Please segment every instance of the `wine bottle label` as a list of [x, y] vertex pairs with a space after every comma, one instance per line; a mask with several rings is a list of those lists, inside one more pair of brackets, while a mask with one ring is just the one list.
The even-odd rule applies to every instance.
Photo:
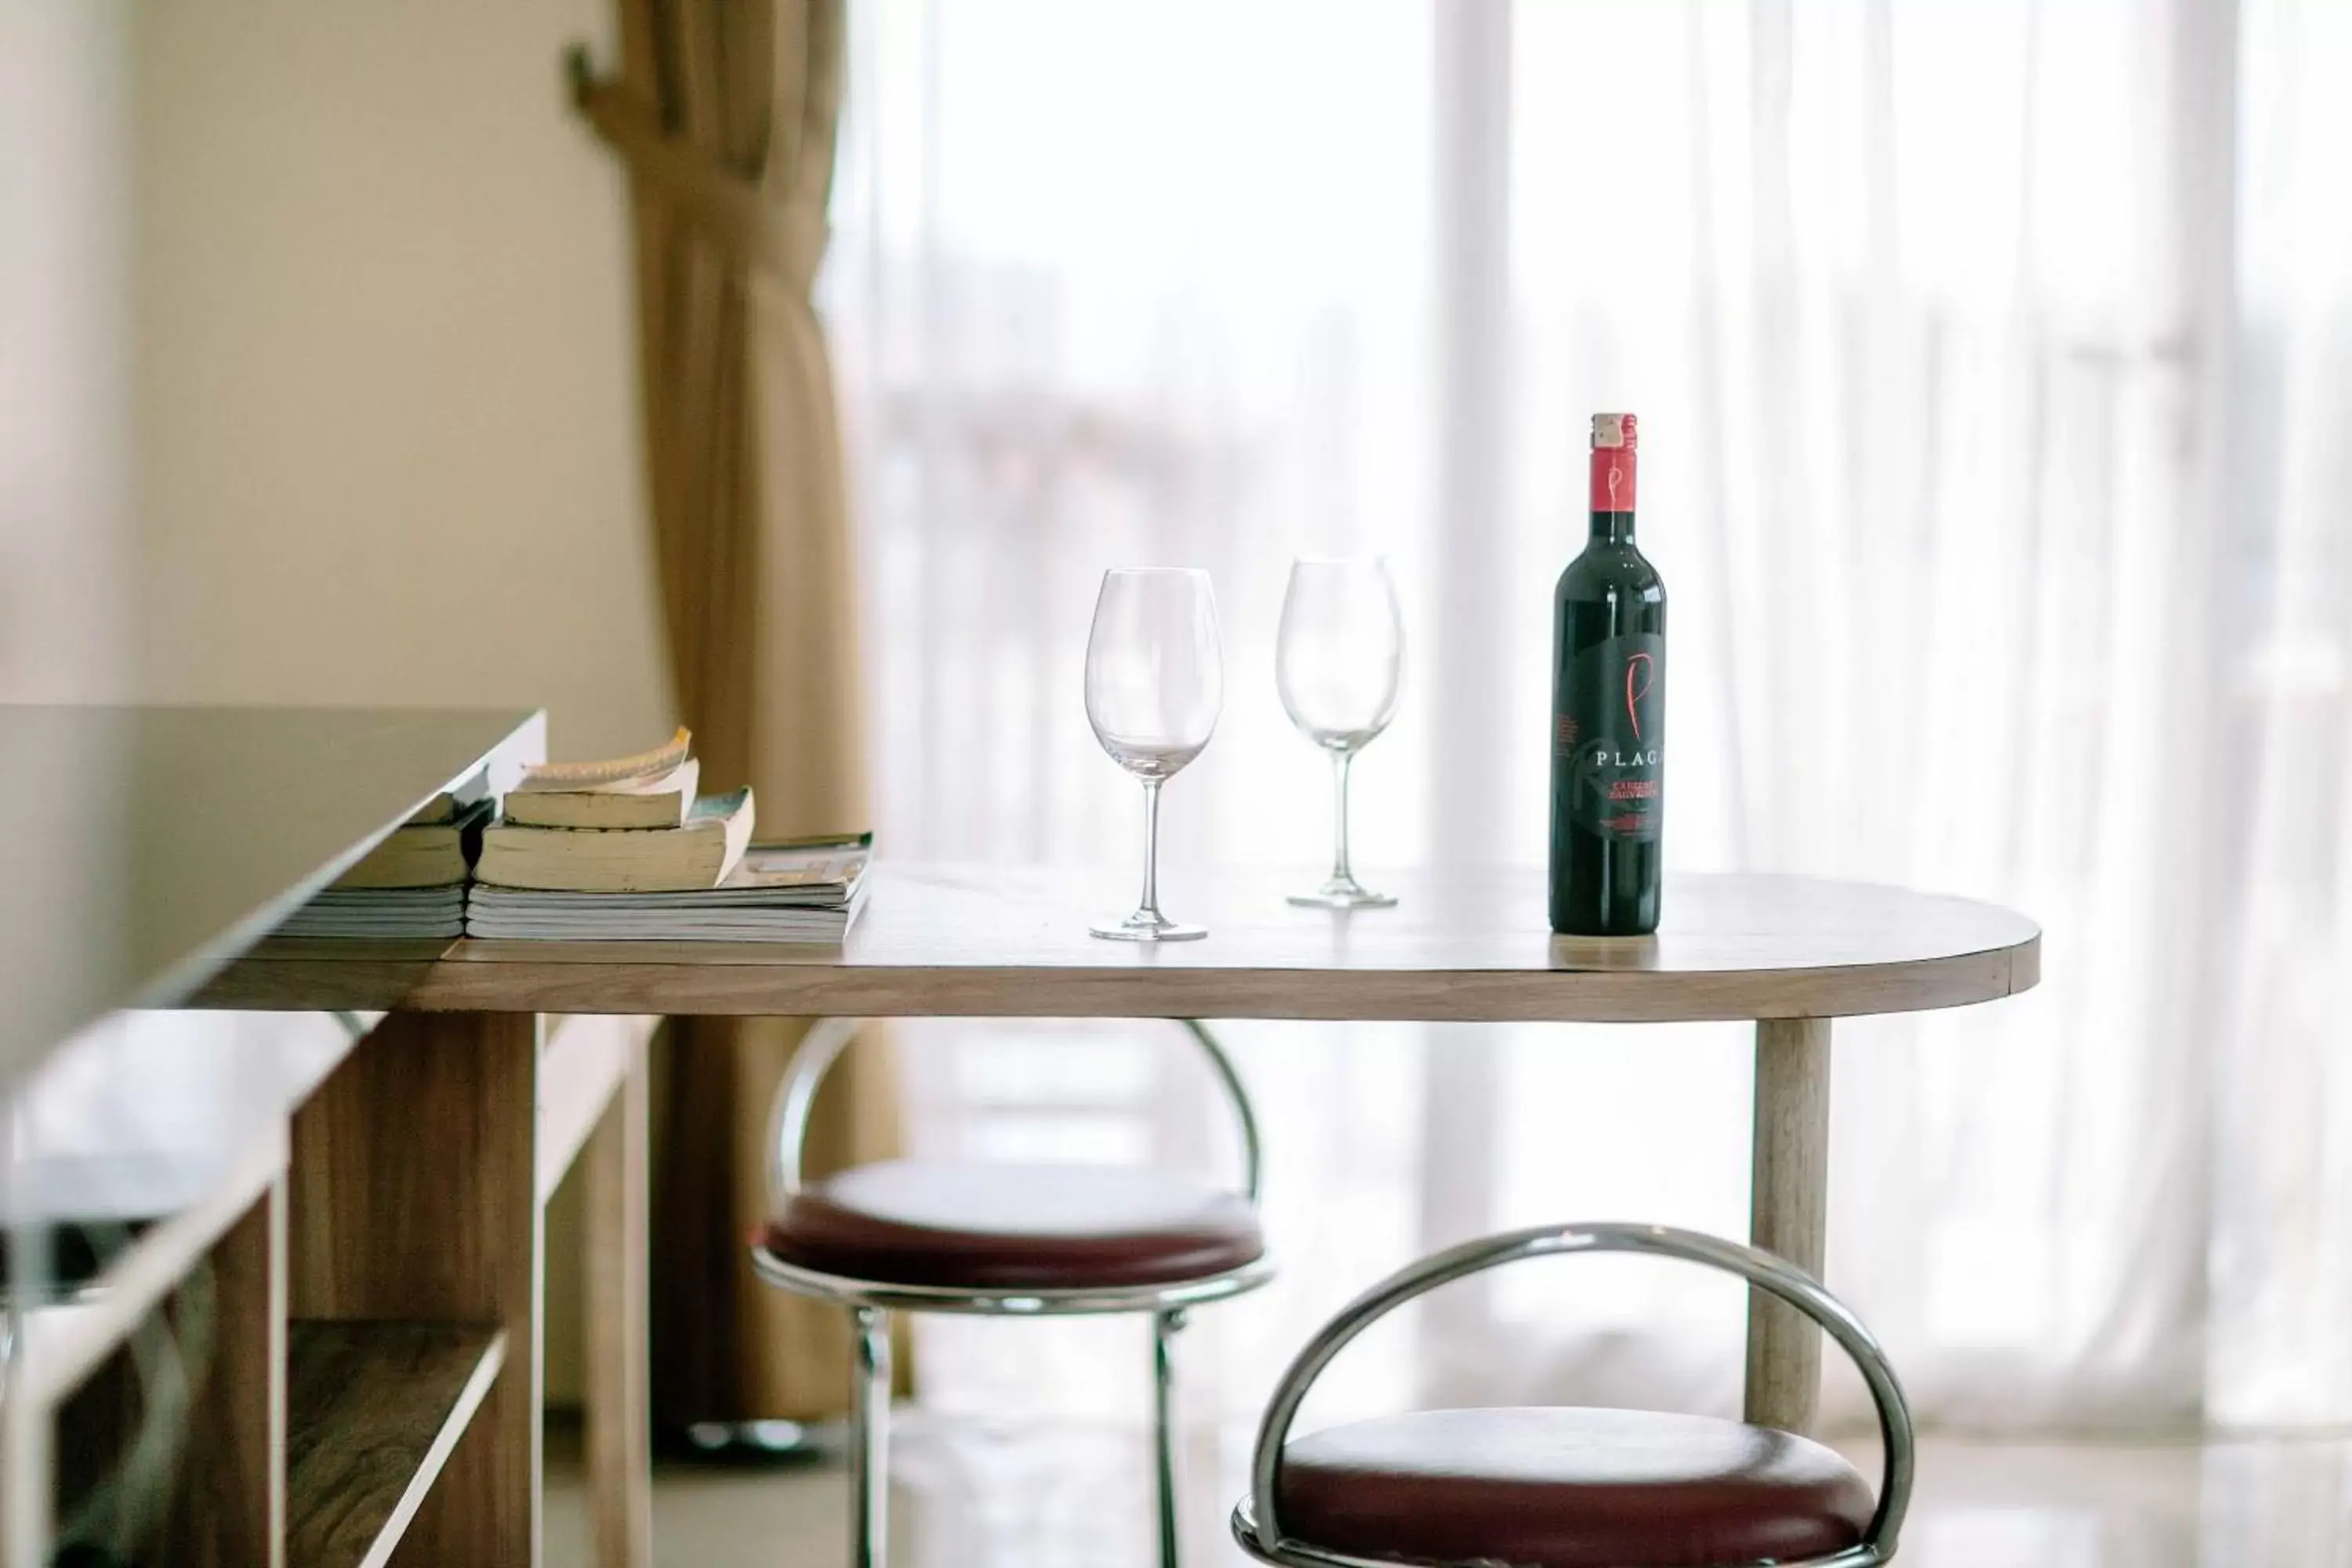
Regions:
[[1562, 709], [1556, 716], [1555, 755], [1566, 761], [1570, 816], [1575, 822], [1606, 837], [1652, 841], [1659, 837], [1662, 803], [1664, 639], [1660, 634], [1645, 633], [1610, 637], [1572, 656], [1562, 692]]

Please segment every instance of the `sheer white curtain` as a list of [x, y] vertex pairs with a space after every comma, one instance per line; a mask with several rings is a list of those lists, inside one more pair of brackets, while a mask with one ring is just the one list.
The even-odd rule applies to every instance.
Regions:
[[[880, 826], [893, 856], [1093, 863], [1104, 910], [1131, 905], [1140, 865], [1140, 796], [1088, 733], [1080, 668], [1097, 579], [1115, 563], [1192, 563], [1213, 572], [1227, 654], [1226, 710], [1208, 752], [1169, 786], [1162, 814], [1164, 902], [1178, 914], [1217, 861], [1291, 863], [1311, 885], [1328, 854], [1328, 763], [1288, 729], [1273, 686], [1272, 637], [1289, 559], [1297, 551], [1383, 547], [1398, 553], [1409, 621], [1426, 625], [1427, 483], [1428, 15], [1419, 3], [1126, 6], [992, 3], [860, 6], [832, 266], [824, 285], [856, 459], [872, 625]], [[1418, 1247], [1418, 1030], [1230, 1029], [1269, 1122], [1273, 1219], [1290, 1272], [1278, 1298], [1200, 1317], [1186, 1343], [1192, 1413], [1244, 1416], [1312, 1319]], [[1234, 1153], [1208, 1079], [1171, 1025], [1074, 1024], [910, 1027], [903, 1047], [918, 1142], [978, 1156], [1167, 1160], [1230, 1168]], [[928, 1323], [923, 1400], [936, 1408], [1140, 1415], [1149, 1390], [1136, 1323], [1057, 1325], [1044, 1334], [982, 1323]], [[1422, 857], [1432, 689], [1420, 671], [1404, 716], [1358, 768], [1359, 847], [1371, 864]], [[1412, 1386], [1408, 1366], [1371, 1376], [1392, 1399]]]
[[2225, 673], [2215, 796], [2230, 881], [2213, 935], [2221, 998], [2207, 1088], [2217, 1113], [2207, 1352], [2209, 1411], [2240, 1425], [2343, 1424], [2352, 1414], [2352, 1110], [2348, 975], [2352, 975], [2352, 688], [2346, 680], [2352, 605], [2352, 9], [2323, 0], [2245, 0], [2238, 49], [2242, 142], [2222, 526], [2231, 554], [2216, 663]]
[[[1404, 715], [1359, 768], [1359, 862], [1541, 858], [1549, 582], [1580, 542], [1581, 416], [1622, 405], [1645, 417], [1644, 541], [1674, 593], [1673, 862], [1897, 880], [2013, 901], [2046, 925], [2043, 988], [2000, 1007], [1839, 1026], [1830, 1278], [1884, 1331], [1928, 1420], [1995, 1426], [2345, 1420], [2352, 1407], [2352, 1077], [2334, 1066], [2345, 1040], [2347, 532], [2352, 532], [2352, 23], [2336, 0], [1644, 2], [1583, 0], [1089, 5], [1074, 0], [877, 0], [861, 7], [828, 307], [841, 356], [866, 539], [884, 831], [896, 856], [1095, 863], [1106, 910], [1132, 891], [1137, 803], [1086, 731], [1077, 674], [1096, 578], [1110, 563], [1184, 561], [1213, 572], [1226, 626], [1229, 704], [1217, 741], [1167, 797], [1171, 909], [1219, 861], [1317, 867], [1327, 829], [1320, 760], [1286, 731], [1272, 687], [1270, 640], [1287, 558], [1302, 549], [1384, 548], [1398, 563], [1414, 647]], [[1465, 1232], [1546, 1217], [1637, 1217], [1744, 1230], [1748, 1039], [1741, 1029], [1346, 1028], [1235, 1026], [1271, 1141], [1269, 1221], [1289, 1271], [1265, 1299], [1200, 1318], [1192, 1408], [1243, 1418], [1309, 1325], [1376, 1272]], [[1427, 1396], [1639, 1398], [1725, 1410], [1736, 1404], [1738, 1293], [1678, 1273], [1592, 1263], [1496, 1279], [1345, 1361], [1332, 1411]], [[1166, 1026], [1074, 1025], [910, 1031], [920, 1138], [967, 1153], [1225, 1160], [1209, 1089]], [[1145, 1392], [1126, 1325], [1024, 1335], [954, 1323], [924, 1371], [930, 1403], [1134, 1414]]]

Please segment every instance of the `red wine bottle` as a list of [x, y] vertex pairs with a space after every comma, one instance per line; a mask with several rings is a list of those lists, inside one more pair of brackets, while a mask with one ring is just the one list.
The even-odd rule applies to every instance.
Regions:
[[1662, 578], [1634, 544], [1637, 425], [1633, 415], [1600, 414], [1591, 422], [1590, 542], [1560, 575], [1554, 595], [1554, 681], [1549, 914], [1554, 931], [1587, 935], [1642, 935], [1654, 931], [1660, 919], [1666, 595]]

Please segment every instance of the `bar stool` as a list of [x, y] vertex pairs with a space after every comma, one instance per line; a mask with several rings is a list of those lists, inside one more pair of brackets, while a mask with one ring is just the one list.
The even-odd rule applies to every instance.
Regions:
[[896, 1311], [1034, 1317], [1129, 1313], [1152, 1316], [1159, 1545], [1162, 1568], [1178, 1566], [1171, 1423], [1172, 1342], [1192, 1308], [1255, 1289], [1272, 1277], [1257, 1215], [1261, 1157], [1256, 1119], [1233, 1062], [1203, 1025], [1185, 1020], [1238, 1120], [1245, 1171], [1239, 1194], [1170, 1171], [1103, 1165], [872, 1163], [809, 1183], [801, 1176], [801, 1150], [820, 1079], [857, 1029], [854, 1020], [824, 1019], [813, 1026], [779, 1089], [772, 1123], [773, 1218], [752, 1246], [755, 1271], [780, 1288], [843, 1303], [852, 1314], [854, 1368], [851, 1410], [852, 1560], [855, 1568], [881, 1568], [886, 1559], [887, 1420], [890, 1383], [889, 1313]]
[[[1893, 1558], [1912, 1482], [1915, 1450], [1906, 1401], [1875, 1340], [1855, 1317], [1803, 1271], [1752, 1247], [1691, 1232], [1650, 1226], [1599, 1224], [1530, 1228], [1465, 1243], [1405, 1268], [1359, 1297], [1324, 1328], [1286, 1370], [1260, 1427], [1247, 1494], [1232, 1515], [1234, 1538], [1255, 1561], [1286, 1568], [1722, 1568], [1765, 1564], [1869, 1568]], [[1790, 1433], [1724, 1420], [1637, 1411], [1572, 1408], [1436, 1410], [1348, 1425], [1289, 1441], [1290, 1424], [1316, 1377], [1349, 1342], [1394, 1308], [1441, 1285], [1528, 1257], [1601, 1252], [1649, 1254], [1706, 1265], [1740, 1276], [1816, 1321], [1862, 1370], [1877, 1406], [1885, 1465], [1874, 1505], [1864, 1479], [1832, 1449]]]

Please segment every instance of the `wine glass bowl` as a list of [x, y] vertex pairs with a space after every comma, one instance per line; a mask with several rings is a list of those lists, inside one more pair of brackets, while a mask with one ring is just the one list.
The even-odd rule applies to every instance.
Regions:
[[1391, 906], [1395, 899], [1362, 887], [1350, 868], [1348, 801], [1352, 757], [1384, 731], [1394, 716], [1402, 696], [1404, 648], [1402, 618], [1392, 580], [1381, 556], [1301, 557], [1294, 563], [1284, 599], [1276, 647], [1277, 687], [1284, 709], [1295, 727], [1334, 759], [1335, 841], [1331, 874], [1315, 892], [1290, 896], [1294, 905], [1341, 909]]
[[1137, 910], [1122, 919], [1089, 927], [1094, 936], [1145, 942], [1195, 939], [1206, 935], [1204, 928], [1171, 921], [1158, 908], [1156, 858], [1159, 794], [1161, 785], [1197, 756], [1213, 736], [1222, 707], [1222, 652], [1213, 594], [1207, 574], [1188, 568], [1122, 568], [1107, 571], [1099, 592], [1087, 651], [1085, 688], [1088, 721], [1107, 754], [1143, 784], [1147, 809], [1143, 892]]

